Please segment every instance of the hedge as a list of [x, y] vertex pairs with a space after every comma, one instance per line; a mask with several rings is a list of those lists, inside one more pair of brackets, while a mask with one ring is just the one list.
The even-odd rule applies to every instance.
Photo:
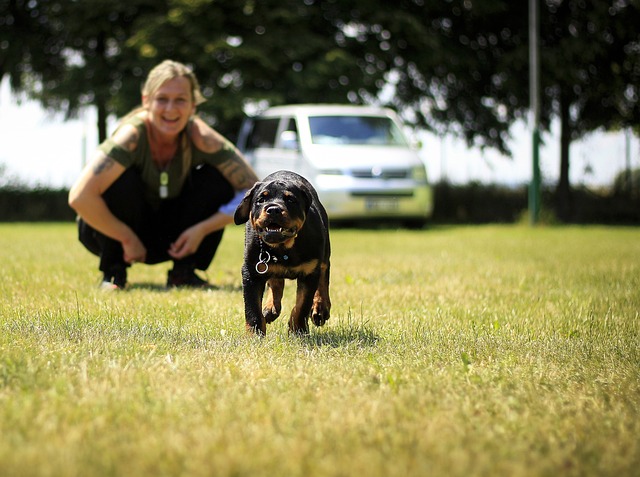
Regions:
[[[528, 192], [525, 186], [512, 188], [498, 185], [488, 185], [473, 183], [466, 185], [453, 185], [446, 183], [438, 183], [434, 186], [434, 213], [430, 222], [434, 224], [447, 224], [514, 223], [522, 220], [526, 215], [528, 204]], [[68, 191], [64, 189], [25, 189], [0, 187], [0, 222], [12, 222], [71, 221], [75, 220], [75, 213], [67, 204]], [[633, 225], [640, 225], [640, 194], [624, 194], [604, 191], [599, 194], [583, 187], [572, 190], [573, 217], [571, 223], [591, 223]], [[549, 188], [542, 191], [542, 208], [545, 219], [553, 219], [553, 193]]]

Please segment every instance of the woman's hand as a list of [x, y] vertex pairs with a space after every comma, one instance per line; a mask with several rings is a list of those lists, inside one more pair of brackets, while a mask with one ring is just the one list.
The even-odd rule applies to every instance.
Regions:
[[146, 255], [147, 251], [146, 248], [137, 236], [134, 234], [130, 239], [124, 240], [121, 243], [123, 247], [124, 253], [123, 257], [125, 262], [132, 264], [138, 262], [144, 263], [146, 259]]
[[196, 252], [206, 234], [200, 224], [195, 224], [184, 231], [170, 246], [168, 253], [173, 259], [181, 259]]
[[209, 218], [186, 229], [170, 246], [168, 253], [173, 259], [181, 259], [196, 252], [204, 238], [209, 234], [223, 229], [226, 226], [233, 223], [233, 217], [220, 212], [217, 212]]

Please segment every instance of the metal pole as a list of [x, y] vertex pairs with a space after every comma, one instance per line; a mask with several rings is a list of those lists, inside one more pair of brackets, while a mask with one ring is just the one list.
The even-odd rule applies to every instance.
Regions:
[[632, 178], [631, 155], [631, 128], [627, 127], [625, 131], [625, 185], [624, 190], [631, 198], [633, 189]]
[[540, 188], [541, 182], [539, 162], [540, 133], [539, 129], [540, 117], [540, 86], [538, 40], [539, 30], [538, 0], [529, 0], [529, 31], [530, 95], [530, 105], [532, 120], [532, 178], [529, 189], [529, 200], [530, 222], [533, 226], [538, 222], [541, 202], [540, 197]]
[[85, 169], [84, 168], [87, 162], [87, 127], [85, 113], [84, 111], [80, 114], [80, 118], [82, 122], [82, 128], [81, 151], [81, 169]]

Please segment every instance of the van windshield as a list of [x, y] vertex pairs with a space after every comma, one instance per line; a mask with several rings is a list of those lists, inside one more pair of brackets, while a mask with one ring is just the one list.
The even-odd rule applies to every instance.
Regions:
[[371, 145], [394, 146], [407, 146], [407, 142], [396, 124], [387, 117], [353, 116], [317, 116], [308, 118], [313, 144], [326, 145]]

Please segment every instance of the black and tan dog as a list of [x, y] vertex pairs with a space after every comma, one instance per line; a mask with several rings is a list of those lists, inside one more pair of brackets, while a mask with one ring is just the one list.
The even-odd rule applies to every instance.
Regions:
[[[300, 175], [289, 171], [279, 171], [268, 176], [249, 190], [235, 212], [234, 219], [236, 224], [246, 223], [244, 260], [242, 272], [246, 328], [263, 336], [266, 332], [266, 324], [274, 321], [280, 314], [285, 279], [297, 279], [296, 303], [290, 315], [289, 330], [294, 333], [307, 334], [309, 315], [315, 325], [322, 326], [329, 318], [331, 305], [329, 296], [330, 246], [327, 215], [312, 185]], [[266, 299], [263, 306], [264, 287], [268, 287]]]

